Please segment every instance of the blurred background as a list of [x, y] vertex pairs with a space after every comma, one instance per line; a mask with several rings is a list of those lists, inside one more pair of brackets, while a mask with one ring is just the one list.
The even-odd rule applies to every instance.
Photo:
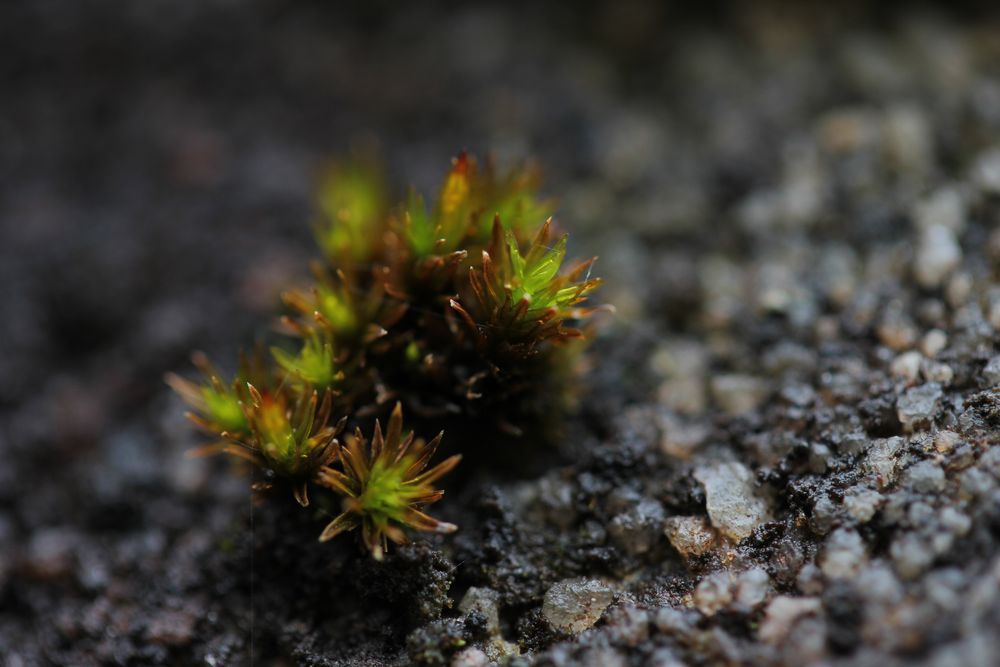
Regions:
[[[408, 183], [430, 193], [462, 148], [507, 164], [532, 157], [542, 168], [576, 255], [599, 254], [605, 301], [617, 304], [618, 320], [604, 336], [649, 346], [659, 335], [737, 323], [745, 310], [782, 314], [786, 335], [814, 335], [825, 302], [853, 289], [855, 276], [903, 261], [914, 218], [953, 219], [967, 187], [1000, 190], [1000, 19], [990, 3], [670, 3], [651, 0], [598, 0], [576, 3], [426, 3], [198, 0], [35, 0], [0, 4], [0, 639], [10, 665], [158, 662], [227, 653], [210, 642], [240, 643], [241, 630], [193, 614], [190, 599], [207, 593], [197, 561], [245, 504], [245, 485], [180, 454], [197, 441], [161, 380], [165, 371], [184, 369], [195, 347], [221, 360], [266, 330], [282, 286], [304, 275], [312, 250], [310, 224], [314, 179], [326, 162], [359, 149], [378, 151], [400, 193]], [[137, 625], [119, 611], [128, 607], [168, 610]], [[197, 619], [214, 637], [189, 650]], [[736, 345], [727, 359], [754, 350]]]

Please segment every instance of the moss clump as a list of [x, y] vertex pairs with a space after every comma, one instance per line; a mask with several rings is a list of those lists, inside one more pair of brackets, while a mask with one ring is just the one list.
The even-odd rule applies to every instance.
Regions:
[[[581, 326], [593, 312], [584, 303], [600, 281], [589, 276], [593, 259], [564, 270], [567, 235], [554, 238], [549, 202], [537, 197], [538, 177], [532, 169], [516, 169], [502, 176], [463, 153], [457, 157], [431, 207], [414, 191], [397, 207], [386, 202], [384, 182], [377, 170], [363, 163], [333, 168], [322, 182], [315, 232], [325, 260], [313, 265], [313, 283], [289, 289], [282, 297], [290, 312], [280, 321], [294, 348], [275, 346], [268, 360], [259, 353], [228, 383], [203, 359], [197, 359], [206, 380], [200, 385], [172, 376], [167, 380], [194, 409], [193, 421], [220, 439], [207, 449], [237, 455], [273, 473], [275, 485], [288, 484], [301, 504], [308, 504], [308, 485], [316, 483], [344, 496], [344, 512], [323, 531], [323, 539], [359, 527], [362, 545], [379, 558], [389, 542], [405, 542], [405, 528], [443, 532], [454, 528], [425, 515], [419, 508], [442, 497], [432, 484], [459, 462], [456, 456], [424, 472], [441, 436], [427, 444], [411, 435], [402, 437], [402, 409], [428, 427], [461, 420], [485, 434], [523, 432], [525, 426], [560, 413], [572, 379], [570, 343], [583, 337]], [[354, 427], [389, 412], [394, 405], [384, 437], [377, 422], [370, 442], [357, 429], [344, 446], [336, 438], [347, 421]]]

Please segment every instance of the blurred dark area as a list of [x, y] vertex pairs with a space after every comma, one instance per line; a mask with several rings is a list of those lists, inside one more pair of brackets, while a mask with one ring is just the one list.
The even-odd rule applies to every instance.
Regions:
[[[359, 151], [377, 151], [399, 193], [409, 183], [428, 193], [463, 147], [506, 164], [529, 157], [540, 163], [578, 256], [599, 252], [605, 300], [618, 305], [619, 323], [603, 334], [602, 350], [640, 344], [615, 332], [697, 331], [705, 277], [692, 259], [711, 253], [741, 258], [796, 226], [798, 199], [787, 206], [788, 225], [760, 231], [753, 194], [783, 187], [799, 164], [796, 151], [816, 136], [837, 146], [868, 141], [864, 125], [837, 124], [836, 110], [873, 109], [898, 136], [889, 195], [880, 180], [838, 182], [822, 206], [806, 203], [810, 239], [835, 240], [856, 251], [897, 238], [906, 224], [904, 200], [959, 171], [1000, 137], [1000, 15], [994, 3], [664, 3], [648, 0], [565, 3], [430, 3], [198, 0], [27, 0], [0, 3], [0, 653], [11, 667], [40, 664], [248, 664], [247, 615], [225, 606], [228, 595], [244, 604], [253, 573], [228, 580], [220, 574], [252, 552], [238, 533], [249, 512], [246, 483], [212, 462], [186, 460], [182, 453], [199, 442], [161, 379], [168, 370], [186, 372], [194, 348], [225, 361], [252, 340], [268, 336], [281, 288], [307, 275], [314, 180], [328, 161]], [[322, 650], [291, 624], [259, 640], [262, 653], [319, 665]], [[363, 631], [350, 643], [358, 664], [405, 664], [398, 633]], [[643, 361], [617, 349], [615, 362], [597, 375], [607, 394]], [[864, 156], [836, 173], [868, 178]], [[331, 631], [349, 635], [357, 628], [346, 621]], [[296, 623], [319, 611], [295, 609]]]

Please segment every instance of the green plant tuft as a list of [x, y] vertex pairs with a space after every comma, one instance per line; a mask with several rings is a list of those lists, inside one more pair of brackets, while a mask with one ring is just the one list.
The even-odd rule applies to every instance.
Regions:
[[320, 541], [326, 541], [345, 531], [361, 527], [361, 541], [377, 560], [381, 560], [389, 540], [400, 545], [408, 540], [402, 527], [442, 533], [453, 532], [457, 526], [436, 520], [419, 509], [443, 497], [443, 492], [434, 488], [433, 484], [457, 465], [462, 457], [455, 454], [430, 469], [426, 469], [442, 438], [442, 433], [428, 443], [415, 438], [413, 433], [402, 436], [402, 409], [398, 402], [389, 419], [385, 436], [377, 419], [372, 439], [367, 442], [359, 429], [340, 450], [343, 471], [328, 467], [321, 471], [316, 481], [344, 496], [344, 511], [330, 522], [320, 536]]
[[[539, 198], [537, 171], [525, 167], [499, 176], [491, 162], [482, 167], [465, 152], [455, 158], [436, 199], [429, 205], [413, 190], [398, 207], [387, 203], [383, 178], [370, 162], [333, 167], [320, 183], [316, 236], [325, 260], [312, 266], [313, 284], [294, 287], [282, 294], [289, 313], [281, 319], [281, 329], [290, 336], [290, 345], [273, 346], [270, 359], [260, 353], [244, 358], [234, 379], [226, 383], [202, 355], [195, 358], [205, 380], [199, 384], [171, 375], [167, 381], [192, 408], [191, 420], [218, 439], [201, 451], [230, 453], [270, 472], [269, 481], [254, 488], [290, 487], [299, 504], [308, 505], [308, 487], [314, 484], [344, 497], [344, 511], [322, 533], [323, 541], [357, 527], [363, 546], [378, 559], [390, 543], [405, 542], [407, 529], [449, 532], [455, 527], [428, 517], [420, 509], [442, 497], [432, 484], [459, 463], [456, 455], [426, 470], [441, 438], [426, 442], [402, 434], [403, 409], [422, 426], [460, 422], [474, 425], [475, 432], [517, 434], [543, 419], [559, 414], [573, 385], [576, 351], [566, 344], [583, 337], [594, 310], [585, 303], [601, 281], [590, 277], [593, 258], [566, 269], [567, 235], [555, 235], [550, 202]], [[375, 434], [368, 441], [358, 427], [373, 421]], [[348, 422], [355, 429], [343, 445], [337, 437]], [[379, 418], [388, 416], [387, 433], [382, 433]]]

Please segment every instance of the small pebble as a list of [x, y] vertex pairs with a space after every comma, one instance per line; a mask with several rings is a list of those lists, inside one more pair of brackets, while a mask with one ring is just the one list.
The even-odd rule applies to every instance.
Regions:
[[940, 385], [934, 382], [929, 382], [922, 385], [908, 389], [897, 401], [897, 417], [907, 431], [912, 431], [930, 422], [936, 417], [939, 407], [938, 403], [942, 396], [942, 391]]
[[984, 192], [992, 194], [1000, 194], [1000, 147], [994, 147], [983, 152], [978, 155], [972, 169], [971, 175], [974, 183]]
[[664, 523], [665, 515], [662, 505], [658, 502], [650, 499], [643, 499], [628, 510], [615, 516], [608, 526], [608, 533], [614, 542], [627, 553], [631, 555], [638, 555], [649, 552], [660, 538]]
[[898, 355], [892, 362], [890, 366], [890, 371], [893, 376], [904, 380], [910, 384], [914, 383], [919, 379], [922, 357], [919, 352], [911, 350]]
[[939, 329], [932, 329], [925, 334], [920, 343], [921, 350], [926, 357], [932, 358], [937, 356], [941, 351], [945, 349], [948, 343], [948, 338], [946, 333]]
[[694, 599], [695, 605], [700, 612], [706, 616], [712, 616], [729, 605], [733, 601], [732, 579], [728, 571], [719, 571], [705, 576], [696, 587], [694, 593]]
[[864, 523], [870, 521], [875, 514], [883, 500], [883, 496], [875, 490], [863, 486], [853, 488], [845, 494], [843, 503], [845, 508], [849, 515], [859, 522]]
[[454, 655], [451, 662], [451, 667], [488, 667], [490, 661], [486, 654], [481, 650], [475, 647], [467, 647]]
[[707, 424], [696, 422], [691, 423], [685, 422], [671, 416], [661, 416], [658, 420], [660, 435], [659, 446], [667, 455], [683, 459], [689, 459], [706, 440], [710, 432]]
[[700, 467], [695, 472], [695, 478], [705, 487], [706, 507], [713, 526], [725, 536], [734, 541], [739, 541], [749, 536], [755, 528], [767, 520], [769, 513], [765, 501], [756, 495], [751, 471], [739, 462], [726, 462]]
[[966, 202], [962, 192], [956, 187], [945, 186], [935, 191], [921, 201], [914, 207], [913, 216], [916, 226], [921, 229], [926, 229], [939, 224], [957, 233], [961, 233], [965, 226]]
[[927, 493], [938, 492], [944, 489], [946, 481], [944, 471], [935, 461], [926, 460], [915, 463], [907, 470], [904, 478], [904, 482], [908, 488], [919, 493]]
[[702, 555], [714, 548], [716, 541], [716, 533], [705, 517], [691, 516], [677, 516], [667, 519], [664, 532], [673, 547], [685, 558]]
[[903, 438], [897, 437], [875, 440], [868, 450], [861, 467], [872, 474], [879, 488], [884, 488], [890, 485], [895, 481], [898, 465], [898, 456], [904, 444]]
[[815, 564], [810, 562], [803, 565], [796, 576], [795, 581], [797, 589], [801, 592], [808, 595], [817, 595], [823, 592], [824, 587], [823, 574], [819, 567]]
[[146, 631], [146, 639], [151, 642], [166, 646], [184, 646], [190, 643], [193, 638], [197, 619], [192, 613], [185, 611], [162, 611], [153, 618]]
[[935, 434], [933, 442], [934, 447], [939, 453], [946, 454], [952, 451], [960, 440], [959, 435], [953, 431], [943, 430]]
[[972, 276], [966, 272], [958, 271], [949, 279], [945, 291], [945, 295], [948, 302], [951, 307], [956, 309], [966, 304], [969, 300], [975, 285]]
[[926, 288], [933, 288], [940, 287], [951, 272], [961, 263], [962, 257], [961, 249], [952, 230], [942, 224], [936, 224], [922, 230], [916, 252], [914, 268], [915, 277], [920, 285]]
[[520, 648], [518, 644], [506, 640], [498, 636], [494, 636], [485, 642], [483, 646], [485, 653], [491, 664], [505, 663], [507, 659], [520, 655]]
[[653, 616], [653, 623], [660, 632], [676, 637], [682, 637], [688, 634], [692, 631], [697, 620], [697, 616], [691, 611], [687, 611], [670, 607], [664, 607], [657, 610]]
[[649, 657], [648, 667], [686, 667], [686, 663], [680, 660], [673, 652], [670, 648], [664, 647], [655, 649]]
[[819, 614], [822, 608], [821, 599], [814, 597], [794, 597], [783, 595], [774, 598], [767, 607], [758, 635], [761, 641], [771, 644], [778, 644], [788, 636], [796, 622], [807, 616]]
[[833, 532], [827, 540], [819, 561], [820, 567], [827, 578], [848, 578], [853, 576], [867, 563], [867, 550], [864, 542], [856, 530], [849, 528], [840, 528]]
[[613, 591], [606, 585], [595, 579], [580, 578], [561, 581], [553, 585], [545, 594], [542, 609], [543, 616], [559, 631], [569, 634], [576, 634], [593, 626], [613, 599]]
[[897, 571], [904, 579], [911, 579], [919, 575], [931, 565], [935, 557], [934, 553], [927, 543], [918, 535], [914, 532], [900, 534], [892, 543], [890, 547], [890, 554]]
[[770, 589], [770, 578], [764, 568], [756, 567], [740, 573], [737, 578], [735, 586], [735, 604], [742, 611], [749, 613], [765, 602]]
[[75, 552], [80, 539], [78, 534], [70, 529], [58, 528], [42, 528], [34, 532], [28, 545], [28, 553], [24, 563], [28, 571], [34, 578], [44, 581], [51, 581], [63, 578], [71, 574], [75, 568], [76, 562]]
[[499, 612], [498, 608], [499, 594], [495, 590], [488, 588], [470, 587], [459, 604], [459, 610], [465, 614], [476, 612], [482, 615], [486, 620], [486, 631], [493, 636], [499, 633]]
[[826, 535], [832, 528], [834, 524], [838, 519], [840, 509], [827, 494], [823, 494], [816, 497], [813, 504], [813, 510], [809, 525], [813, 531], [820, 535]]
[[959, 481], [961, 492], [965, 498], [972, 499], [979, 497], [984, 497], [994, 489], [996, 484], [991, 475], [984, 471], [977, 468], [971, 468], [962, 472]]
[[632, 605], [628, 605], [611, 610], [606, 621], [607, 633], [610, 639], [616, 643], [632, 647], [637, 647], [649, 638], [650, 614], [645, 610]]
[[995, 386], [1000, 383], [1000, 354], [989, 359], [982, 372], [984, 378], [990, 386]]
[[934, 382], [944, 386], [950, 385], [954, 377], [954, 372], [950, 365], [932, 360], [928, 359], [923, 359], [921, 363], [921, 374], [924, 379], [929, 382]]
[[903, 307], [897, 302], [889, 304], [885, 309], [876, 330], [880, 341], [894, 351], [901, 352], [910, 348], [914, 345], [917, 339], [917, 331], [911, 320], [903, 314]]
[[812, 386], [803, 383], [787, 384], [780, 390], [780, 397], [789, 404], [800, 407], [807, 407], [813, 404], [816, 398], [816, 392]]
[[967, 534], [972, 526], [972, 522], [969, 516], [960, 510], [953, 507], [946, 507], [941, 510], [940, 517], [940, 521], [943, 527], [957, 537], [961, 537]]
[[763, 380], [749, 375], [725, 374], [713, 377], [710, 383], [711, 393], [714, 400], [725, 413], [732, 415], [741, 415], [753, 412], [766, 400], [768, 393], [768, 387]]
[[895, 604], [902, 600], [904, 593], [903, 586], [891, 568], [882, 560], [874, 561], [860, 572], [855, 580], [856, 588], [863, 597], [872, 602], [884, 604]]

